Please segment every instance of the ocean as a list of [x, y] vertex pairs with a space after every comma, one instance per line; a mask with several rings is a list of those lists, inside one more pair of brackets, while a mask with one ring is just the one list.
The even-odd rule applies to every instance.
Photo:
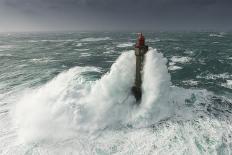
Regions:
[[148, 32], [144, 33], [149, 50], [145, 58], [142, 89], [143, 94], [141, 102], [137, 104], [131, 92], [135, 76], [135, 64], [134, 45], [138, 33], [126, 32], [36, 32], [32, 33], [0, 33], [0, 154], [7, 155], [69, 155], [73, 154], [88, 155], [92, 154], [105, 155], [118, 154], [116, 155], [133, 154], [185, 155], [209, 154], [232, 155], [232, 33], [218, 32]]

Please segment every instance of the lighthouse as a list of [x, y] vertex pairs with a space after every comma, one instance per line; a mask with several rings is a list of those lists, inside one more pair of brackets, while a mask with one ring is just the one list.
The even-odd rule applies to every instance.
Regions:
[[148, 46], [146, 45], [145, 44], [145, 38], [142, 33], [140, 33], [138, 34], [137, 43], [136, 41], [134, 52], [135, 50], [136, 63], [136, 67], [135, 80], [134, 85], [131, 90], [136, 100], [136, 101], [140, 101], [142, 96], [142, 88], [141, 90], [142, 82], [142, 74], [144, 62], [145, 53], [146, 54], [148, 50]]

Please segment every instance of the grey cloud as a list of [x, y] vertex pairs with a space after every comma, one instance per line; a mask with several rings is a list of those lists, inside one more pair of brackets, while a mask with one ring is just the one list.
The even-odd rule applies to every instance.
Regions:
[[[5, 7], [9, 8], [8, 13], [12, 16], [15, 14], [9, 12], [9, 10], [15, 10], [12, 12], [17, 12], [27, 19], [28, 23], [32, 21], [39, 26], [44, 24], [46, 29], [46, 25], [50, 25], [47, 29], [63, 29], [86, 29], [94, 30], [103, 29], [146, 29], [166, 29], [168, 30], [177, 29], [229, 29], [232, 27], [232, 23], [230, 19], [232, 14], [232, 0], [0, 0], [1, 7]], [[60, 24], [53, 24], [58, 23]]]

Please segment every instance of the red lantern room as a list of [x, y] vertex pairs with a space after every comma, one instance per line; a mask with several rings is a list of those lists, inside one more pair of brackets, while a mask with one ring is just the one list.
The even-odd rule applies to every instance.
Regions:
[[139, 48], [143, 46], [145, 46], [145, 38], [142, 33], [139, 33], [138, 36], [136, 44], [136, 46], [134, 47]]

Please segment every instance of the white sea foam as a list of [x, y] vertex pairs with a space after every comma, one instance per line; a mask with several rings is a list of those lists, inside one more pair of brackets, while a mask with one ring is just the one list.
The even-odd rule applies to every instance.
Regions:
[[131, 42], [126, 42], [128, 43], [122, 43], [117, 45], [116, 47], [120, 48], [129, 47], [133, 46], [135, 44]]
[[40, 42], [40, 40], [28, 40], [29, 43], [35, 43]]
[[50, 58], [46, 57], [42, 58], [34, 58], [30, 60], [31, 62], [36, 63], [47, 63], [57, 61], [59, 60], [54, 60]]
[[0, 50], [3, 50], [10, 49], [16, 46], [12, 45], [0, 45]]
[[[73, 126], [72, 120], [74, 119], [72, 113], [72, 106], [74, 106], [79, 97], [83, 96], [86, 90], [84, 89], [85, 85], [83, 84], [85, 80], [80, 74], [84, 72], [91, 71], [99, 71], [98, 68], [88, 67], [82, 68], [76, 67], [66, 72], [62, 73], [55, 78], [44, 86], [34, 90], [28, 90], [15, 107], [14, 120], [18, 126], [18, 130], [19, 138], [22, 141], [30, 142], [34, 140], [59, 139], [70, 137], [73, 132], [72, 124]], [[78, 91], [80, 93], [74, 93]]]
[[173, 66], [177, 63], [171, 61], [169, 62], [169, 66]]
[[183, 64], [188, 62], [192, 59], [189, 57], [185, 57], [173, 56], [170, 60], [168, 69], [174, 71], [174, 70], [178, 70], [182, 69], [182, 67], [177, 65], [176, 64], [176, 63], [180, 63]]
[[[0, 57], [9, 57], [14, 56], [12, 54], [8, 54], [0, 53]], [[1, 50], [0, 49], [0, 51], [1, 51]]]
[[183, 68], [179, 66], [176, 66], [172, 65], [174, 66], [169, 66], [168, 69], [171, 70], [179, 70]]
[[46, 40], [48, 39], [44, 39], [42, 40], [29, 40], [26, 42], [32, 43], [45, 42], [52, 42], [56, 43], [57, 41], [57, 43], [64, 42], [73, 42], [77, 40], [71, 39], [64, 39], [66, 40], [62, 39], [50, 39]]
[[186, 49], [184, 52], [185, 54], [192, 55], [194, 54], [194, 51], [192, 50]]
[[195, 86], [198, 85], [198, 81], [192, 80], [187, 80], [183, 81], [183, 83], [191, 86]]
[[112, 49], [107, 49], [107, 51], [102, 52], [105, 54], [109, 54], [116, 53], [116, 51]]
[[82, 53], [81, 52], [80, 57], [87, 57], [92, 55], [89, 53]]
[[173, 56], [171, 59], [172, 62], [177, 63], [186, 63], [190, 61], [192, 59], [189, 57], [183, 57], [177, 56]]
[[75, 46], [80, 47], [82, 46], [82, 43], [79, 43]]
[[90, 49], [75, 49], [73, 50], [80, 51], [88, 51]]
[[71, 39], [62, 40], [60, 39], [56, 39], [52, 40], [40, 40], [38, 41], [45, 42], [72, 42], [77, 40]]
[[170, 60], [168, 69], [171, 70], [178, 70], [182, 69], [182, 67], [177, 65], [176, 64], [176, 63], [180, 63], [183, 64], [188, 62], [192, 59], [189, 57], [185, 57], [173, 56]]
[[[110, 71], [95, 82], [87, 81], [85, 74], [89, 72], [99, 72], [99, 68], [89, 67], [75, 67], [59, 74], [59, 75], [46, 84], [36, 89], [28, 91], [18, 102], [13, 112], [13, 116], [16, 126], [18, 137], [23, 143], [19, 143], [17, 147], [15, 146], [5, 149], [4, 154], [25, 154], [29, 152], [32, 154], [132, 154], [180, 154], [199, 154], [203, 152], [217, 154], [217, 147], [221, 142], [222, 137], [228, 138], [231, 132], [232, 125], [212, 118], [207, 118], [200, 103], [208, 103], [207, 98], [208, 92], [204, 90], [192, 90], [171, 86], [170, 77], [166, 65], [167, 61], [162, 54], [153, 49], [149, 49], [149, 51], [146, 55], [143, 76], [143, 83], [142, 87], [143, 93], [141, 104], [137, 105], [134, 98], [131, 93], [131, 87], [134, 83], [135, 66], [134, 51], [124, 52], [111, 67]], [[227, 125], [228, 131], [222, 131], [222, 127]], [[202, 120], [199, 116], [206, 117]], [[229, 146], [229, 141], [225, 144]], [[34, 145], [25, 145], [25, 143]], [[198, 148], [200, 144], [202, 148]]]
[[177, 50], [181, 50], [181, 47], [176, 46], [178, 47], [173, 47], [173, 49]]
[[[25, 141], [29, 141], [44, 139], [57, 139], [64, 137], [66, 138], [75, 135], [75, 131], [94, 131], [108, 127], [120, 126], [120, 124], [131, 124], [134, 126], [142, 126], [146, 124], [153, 123], [167, 116], [168, 108], [163, 109], [167, 102], [163, 101], [163, 100], [169, 91], [170, 81], [170, 76], [165, 65], [167, 60], [163, 58], [162, 54], [158, 53], [151, 48], [146, 57], [146, 62], [144, 68], [143, 99], [140, 106], [136, 106], [134, 98], [131, 93], [131, 88], [134, 82], [135, 66], [135, 60], [133, 51], [126, 52], [121, 55], [111, 68], [110, 72], [105, 75], [99, 80], [90, 86], [86, 86], [85, 81], [81, 75], [84, 69], [74, 68], [57, 76], [57, 77], [45, 85], [39, 88], [29, 92], [21, 99], [17, 105], [15, 115], [16, 122], [19, 126], [19, 137]], [[141, 123], [143, 119], [145, 123]], [[64, 135], [60, 133], [66, 133]]]
[[[171, 106], [168, 101], [169, 101], [169, 95], [171, 83], [171, 79], [170, 75], [166, 66], [167, 60], [168, 59], [165, 59], [161, 53], [159, 53], [155, 50], [150, 49], [150, 52], [147, 53], [146, 56], [144, 68], [143, 87], [142, 85], [143, 90], [143, 94], [142, 99], [140, 110], [144, 110], [144, 115], [149, 118], [146, 120], [149, 123], [163, 119], [168, 116], [170, 116], [171, 110]], [[154, 120], [150, 122], [148, 120]]]
[[93, 42], [102, 41], [109, 40], [112, 38], [108, 37], [105, 37], [101, 38], [85, 38], [80, 40], [80, 41], [85, 42]]
[[225, 37], [223, 36], [227, 33], [222, 32], [220, 33], [212, 33], [208, 35], [211, 37]]
[[146, 42], [154, 43], [157, 42], [162, 41], [158, 38], [154, 38], [156, 39], [146, 39]]
[[203, 75], [205, 74], [199, 75], [195, 78], [201, 78], [214, 80], [217, 79], [228, 79], [232, 78], [232, 74], [231, 76], [229, 73], [215, 74], [207, 73], [209, 74]]
[[232, 89], [232, 80], [226, 80], [226, 83], [223, 83], [222, 86], [227, 88]]

